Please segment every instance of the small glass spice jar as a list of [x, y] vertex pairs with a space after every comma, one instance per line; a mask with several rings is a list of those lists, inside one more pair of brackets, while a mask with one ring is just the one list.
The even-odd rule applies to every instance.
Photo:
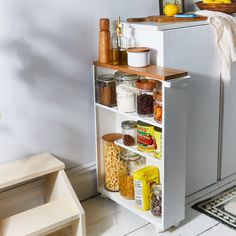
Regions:
[[136, 81], [136, 86], [139, 90], [137, 97], [137, 111], [138, 115], [143, 116], [153, 116], [153, 101], [154, 103], [153, 94], [154, 88], [156, 88], [156, 80], [142, 79]]
[[162, 189], [161, 185], [155, 184], [153, 184], [151, 188], [150, 201], [150, 209], [153, 216], [157, 216], [161, 217], [162, 213]]
[[158, 123], [162, 123], [162, 95], [161, 91], [155, 91], [153, 96], [154, 100], [153, 110], [154, 116], [154, 120], [158, 122]]
[[116, 82], [116, 92], [117, 108], [119, 111], [126, 112], [135, 112], [136, 110], [136, 96], [137, 90], [135, 87], [136, 80], [140, 79], [140, 77], [136, 75], [129, 74], [119, 71], [118, 70], [115, 74]]
[[132, 146], [136, 145], [137, 141], [137, 123], [134, 121], [133, 121], [127, 120], [129, 121], [124, 121], [121, 123], [123, 138], [123, 144], [127, 146]]
[[120, 162], [119, 177], [119, 183], [120, 195], [129, 200], [134, 200], [134, 190], [133, 173], [139, 169], [143, 167], [143, 162], [142, 164], [141, 156], [127, 150], [124, 150], [121, 154]]
[[103, 105], [111, 107], [116, 106], [116, 89], [115, 76], [111, 74], [107, 74], [99, 76], [98, 77], [96, 82], [97, 84], [97, 93], [98, 93], [96, 97], [97, 97], [98, 103], [102, 104]]

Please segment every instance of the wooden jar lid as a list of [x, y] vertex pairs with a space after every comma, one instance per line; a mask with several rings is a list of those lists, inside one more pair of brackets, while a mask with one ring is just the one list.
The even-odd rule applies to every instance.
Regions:
[[110, 25], [109, 20], [108, 18], [101, 18], [99, 21], [100, 26], [100, 30], [109, 30]]
[[140, 53], [144, 52], [148, 52], [152, 49], [145, 47], [131, 47], [130, 49], [129, 47], [127, 51], [130, 52]]
[[154, 100], [159, 101], [161, 102], [162, 100], [162, 92], [160, 91], [155, 91], [153, 95]]
[[110, 134], [103, 135], [102, 138], [103, 140], [109, 142], [113, 142], [117, 140], [122, 138], [122, 134], [116, 133], [108, 133]]
[[153, 80], [143, 79], [139, 80], [137, 80], [136, 83], [136, 87], [143, 90], [154, 90], [152, 89], [156, 88], [156, 84], [157, 82]]

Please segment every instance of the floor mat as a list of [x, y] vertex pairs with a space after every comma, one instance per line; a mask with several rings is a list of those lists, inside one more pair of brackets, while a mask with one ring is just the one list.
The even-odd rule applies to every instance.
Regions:
[[236, 186], [233, 187], [220, 193], [215, 196], [200, 202], [199, 202], [191, 207], [215, 219], [232, 228], [236, 230]]

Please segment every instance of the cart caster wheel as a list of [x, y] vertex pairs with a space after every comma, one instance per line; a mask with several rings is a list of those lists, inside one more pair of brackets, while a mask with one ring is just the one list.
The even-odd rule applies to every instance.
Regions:
[[107, 197], [103, 194], [99, 195], [102, 197], [100, 198], [107, 199]]
[[164, 230], [158, 227], [156, 227], [156, 232], [157, 234], [165, 232], [164, 231]]
[[174, 225], [175, 229], [176, 228], [180, 226], [180, 222], [179, 222], [175, 224]]

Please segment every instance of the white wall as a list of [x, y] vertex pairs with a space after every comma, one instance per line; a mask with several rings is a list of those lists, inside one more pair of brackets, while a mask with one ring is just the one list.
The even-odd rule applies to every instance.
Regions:
[[67, 163], [67, 167], [83, 164], [94, 160], [93, 136], [92, 73], [91, 62], [97, 58], [97, 51], [98, 19], [102, 17], [116, 18], [119, 14], [123, 19], [127, 17], [152, 15], [158, 13], [158, 0], [122, 0], [118, 1], [110, 0], [89, 0], [85, 1], [77, 0], [1, 0], [0, 9], [0, 108], [2, 115], [0, 122], [0, 163], [20, 158], [44, 151], [47, 151], [59, 157]]

